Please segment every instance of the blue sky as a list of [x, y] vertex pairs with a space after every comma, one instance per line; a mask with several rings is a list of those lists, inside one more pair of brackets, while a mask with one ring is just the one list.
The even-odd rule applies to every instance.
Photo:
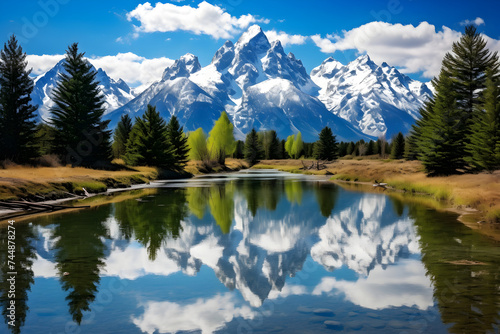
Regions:
[[136, 86], [159, 78], [163, 69], [188, 51], [198, 56], [202, 66], [207, 65], [218, 48], [228, 39], [236, 42], [241, 33], [253, 24], [259, 24], [271, 39], [281, 39], [286, 52], [290, 51], [302, 60], [308, 72], [331, 55], [344, 64], [367, 52], [379, 64], [385, 61], [390, 65], [397, 67], [413, 78], [427, 81], [437, 74], [442, 56], [450, 49], [453, 41], [458, 39], [466, 22], [474, 22], [489, 41], [491, 49], [500, 50], [500, 26], [497, 18], [500, 8], [499, 1], [454, 1], [452, 6], [442, 1], [412, 0], [361, 1], [311, 0], [307, 1], [255, 0], [236, 0], [202, 1], [186, 0], [164, 1], [160, 3], [125, 0], [120, 1], [28, 0], [2, 2], [0, 13], [0, 34], [4, 42], [13, 32], [18, 37], [36, 74], [46, 71], [61, 58], [69, 44], [76, 42], [96, 66], [104, 68], [115, 79], [121, 77], [131, 85]]

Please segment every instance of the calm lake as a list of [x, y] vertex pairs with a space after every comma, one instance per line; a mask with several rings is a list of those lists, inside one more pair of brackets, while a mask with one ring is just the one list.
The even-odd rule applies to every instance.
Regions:
[[7, 259], [7, 228], [2, 226], [0, 238], [2, 312], [1, 333], [320, 333], [345, 332], [376, 333], [477, 333], [498, 332], [500, 321], [500, 249], [499, 244], [458, 223], [456, 215], [436, 211], [420, 204], [405, 202], [392, 196], [346, 190], [318, 178], [264, 170], [206, 177], [167, 183], [161, 188], [128, 191], [110, 197], [116, 202], [87, 209], [55, 214], [16, 224], [15, 283], [16, 327], [7, 326], [10, 304]]

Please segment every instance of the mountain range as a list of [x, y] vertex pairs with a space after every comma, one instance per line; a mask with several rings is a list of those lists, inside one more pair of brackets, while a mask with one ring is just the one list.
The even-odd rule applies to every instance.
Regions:
[[[260, 27], [255, 25], [244, 32], [236, 43], [228, 41], [216, 52], [210, 64], [202, 68], [196, 56], [189, 53], [181, 57], [164, 70], [161, 80], [155, 82], [138, 95], [122, 80], [115, 81], [99, 68], [96, 74], [106, 101], [107, 111], [104, 118], [110, 120], [110, 127], [116, 126], [122, 114], [128, 113], [132, 116], [142, 116], [148, 104], [153, 104], [166, 120], [175, 114], [186, 131], [192, 131], [200, 127], [208, 133], [224, 109], [234, 123], [236, 139], [242, 139], [254, 127], [257, 131], [275, 129], [282, 140], [300, 131], [305, 142], [315, 142], [319, 133], [324, 126], [331, 127], [338, 141], [369, 140], [385, 135], [388, 139], [399, 132], [407, 133], [413, 123], [419, 116], [418, 110], [433, 93], [429, 84], [413, 80], [385, 63], [378, 67], [366, 54], [346, 65], [344, 65], [330, 57], [308, 74], [301, 61], [292, 53], [286, 54], [279, 41], [270, 42]], [[32, 96], [35, 103], [40, 105], [39, 112], [41, 118], [47, 119], [52, 102], [50, 94], [63, 68], [62, 60], [51, 70], [35, 79], [35, 88]]]

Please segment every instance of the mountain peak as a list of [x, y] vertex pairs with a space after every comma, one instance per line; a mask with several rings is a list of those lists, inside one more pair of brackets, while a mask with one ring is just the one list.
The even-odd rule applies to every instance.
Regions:
[[258, 53], [263, 53], [267, 51], [271, 46], [267, 37], [262, 30], [260, 26], [256, 25], [252, 25], [247, 31], [243, 33], [239, 39], [236, 44], [236, 49], [241, 49], [239, 50], [245, 49], [249, 47]]
[[211, 63], [215, 66], [218, 71], [222, 70], [228, 67], [231, 63], [234, 57], [234, 44], [230, 41], [229, 40], [225, 42], [223, 46], [219, 48], [212, 59]]
[[172, 80], [181, 77], [188, 77], [192, 74], [199, 71], [201, 69], [201, 65], [199, 64], [198, 57], [190, 53], [187, 53], [174, 62], [174, 64], [166, 68], [162, 76], [162, 80]]

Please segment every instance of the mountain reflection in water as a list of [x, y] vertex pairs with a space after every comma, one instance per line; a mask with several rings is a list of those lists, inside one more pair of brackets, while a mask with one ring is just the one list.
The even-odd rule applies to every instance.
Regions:
[[[198, 178], [159, 189], [131, 192], [125, 200], [74, 213], [69, 212], [34, 219], [32, 224], [18, 224], [18, 241], [17, 262], [19, 266], [17, 327], [8, 327], [13, 333], [65, 332], [69, 325], [83, 332], [165, 333], [185, 331], [218, 332], [318, 332], [336, 330], [370, 332], [485, 332], [498, 330], [499, 284], [499, 252], [496, 244], [461, 225], [453, 215], [437, 212], [416, 204], [407, 204], [386, 195], [346, 191], [333, 184], [313, 178], [269, 171], [238, 173], [216, 178]], [[8, 286], [2, 282], [2, 308], [4, 316], [8, 314]], [[1, 229], [2, 263], [7, 263], [6, 229]], [[465, 259], [482, 265], [463, 265]], [[10, 271], [3, 265], [2, 278]]]

